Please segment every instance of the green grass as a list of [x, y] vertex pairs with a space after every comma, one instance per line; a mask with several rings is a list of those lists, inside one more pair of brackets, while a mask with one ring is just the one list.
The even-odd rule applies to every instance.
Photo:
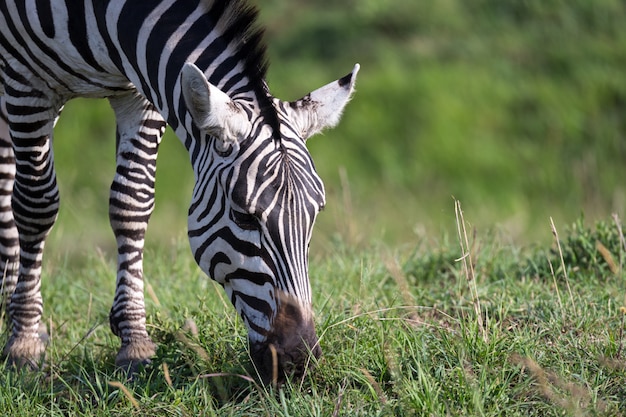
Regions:
[[[276, 393], [241, 377], [251, 374], [244, 328], [220, 289], [200, 273], [189, 254], [184, 233], [193, 178], [184, 149], [169, 131], [160, 151], [157, 179], [157, 205], [148, 233], [145, 277], [155, 297], [147, 296], [149, 329], [159, 347], [152, 369], [127, 386], [129, 395], [112, 383], [124, 381], [112, 366], [118, 343], [108, 329], [107, 317], [114, 290], [114, 241], [107, 222], [108, 187], [114, 172], [114, 122], [106, 101], [79, 100], [68, 103], [56, 129], [54, 142], [62, 203], [60, 217], [47, 246], [43, 285], [45, 320], [52, 331], [47, 372], [27, 374], [5, 371], [0, 374], [0, 411], [7, 415], [83, 415], [87, 416], [168, 415], [368, 416], [377, 415], [617, 416], [626, 414], [626, 373], [622, 306], [626, 306], [625, 253], [613, 220], [591, 224], [615, 211], [624, 217], [626, 80], [623, 69], [626, 61], [626, 7], [616, 0], [580, 1], [478, 1], [350, 0], [342, 3], [319, 0], [269, 1], [260, 4], [272, 62], [267, 79], [278, 98], [294, 99], [348, 72], [356, 61], [362, 64], [355, 96], [338, 128], [307, 143], [327, 188], [328, 208], [319, 218], [312, 244], [311, 275], [318, 329], [325, 354], [312, 374]], [[469, 286], [458, 241], [452, 195], [464, 202], [475, 278]], [[555, 245], [548, 217], [553, 216], [561, 239], [561, 254]], [[191, 320], [198, 326], [197, 336], [182, 329]], [[583, 211], [591, 222], [574, 221]]]
[[[6, 369], [0, 376], [0, 408], [8, 415], [138, 416], [142, 415], [305, 416], [448, 415], [505, 416], [626, 415], [626, 367], [623, 335], [626, 273], [621, 269], [626, 256], [613, 220], [589, 227], [581, 220], [570, 227], [559, 227], [561, 254], [555, 245], [520, 248], [512, 245], [497, 232], [474, 235], [470, 228], [468, 241], [476, 280], [468, 282], [457, 237], [425, 238], [411, 246], [394, 249], [375, 244], [360, 250], [338, 238], [333, 241], [333, 253], [312, 258], [311, 273], [317, 324], [324, 355], [303, 381], [293, 381], [277, 391], [259, 386], [247, 377], [254, 376], [246, 346], [245, 329], [219, 287], [204, 277], [195, 266], [184, 241], [149, 249], [146, 258], [148, 325], [159, 349], [150, 368], [133, 382], [126, 382], [113, 365], [118, 342], [108, 329], [107, 316], [114, 289], [114, 264], [111, 256], [91, 249], [79, 262], [65, 256], [60, 247], [50, 249], [43, 279], [46, 322], [51, 329], [47, 371], [24, 374]], [[482, 321], [477, 320], [476, 297], [480, 304]], [[196, 323], [197, 331], [188, 330], [188, 322]], [[596, 241], [606, 248], [603, 256]], [[115, 383], [122, 381], [127, 393]]]

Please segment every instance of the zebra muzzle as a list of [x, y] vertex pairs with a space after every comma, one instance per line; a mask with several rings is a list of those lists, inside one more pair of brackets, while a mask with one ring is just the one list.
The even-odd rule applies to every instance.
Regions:
[[322, 353], [315, 330], [314, 321], [310, 312], [304, 313], [300, 304], [294, 300], [287, 300], [283, 299], [273, 322], [272, 328], [264, 341], [251, 344], [251, 356], [258, 373], [265, 384], [281, 384], [288, 377], [301, 378], [314, 363], [315, 359], [320, 357]]

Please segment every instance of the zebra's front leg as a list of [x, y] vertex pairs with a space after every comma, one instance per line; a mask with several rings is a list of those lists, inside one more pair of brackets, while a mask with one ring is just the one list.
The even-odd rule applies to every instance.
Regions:
[[14, 220], [11, 205], [11, 198], [15, 175], [15, 161], [8, 123], [8, 118], [5, 107], [4, 98], [0, 96], [0, 315], [2, 315], [2, 306], [7, 306], [16, 285], [19, 265], [19, 236]]
[[56, 220], [59, 207], [59, 196], [54, 167], [52, 147], [52, 132], [61, 107], [56, 101], [48, 100], [43, 92], [33, 89], [27, 85], [21, 85], [23, 95], [5, 97], [10, 134], [12, 138], [16, 167], [11, 205], [14, 219], [19, 235], [19, 266], [17, 282], [11, 296], [8, 310], [12, 328], [12, 332], [4, 352], [10, 363], [20, 367], [26, 366], [35, 368], [41, 363], [47, 340], [44, 327], [41, 323], [43, 304], [40, 290], [43, 253], [46, 238]]
[[156, 352], [156, 347], [147, 332], [145, 305], [144, 301], [143, 262], [144, 239], [149, 219], [154, 207], [154, 191], [157, 151], [166, 125], [162, 118], [150, 103], [134, 94], [129, 94], [124, 96], [111, 98], [110, 102], [116, 114], [117, 122], [117, 169], [111, 188], [109, 204], [109, 215], [111, 226], [116, 237], [118, 252], [118, 267], [115, 298], [109, 317], [111, 329], [121, 340], [121, 347], [116, 359], [117, 366], [134, 373], [140, 365], [146, 364]]

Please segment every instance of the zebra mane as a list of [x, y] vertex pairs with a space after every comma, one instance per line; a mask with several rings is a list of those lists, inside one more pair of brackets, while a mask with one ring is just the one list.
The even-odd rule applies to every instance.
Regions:
[[278, 116], [272, 102], [272, 96], [265, 80], [268, 64], [266, 53], [267, 48], [264, 39], [264, 29], [258, 25], [258, 9], [247, 0], [202, 0], [206, 6], [208, 12], [216, 21], [215, 30], [222, 34], [222, 38], [226, 44], [234, 48], [234, 58], [243, 64], [245, 75], [249, 80], [257, 98], [260, 111], [265, 120], [273, 129], [275, 138], [279, 140], [280, 136], [280, 127]]
[[216, 21], [215, 30], [222, 34], [224, 41], [230, 45], [235, 46], [238, 59], [246, 65], [247, 75], [255, 81], [264, 81], [268, 65], [266, 57], [266, 46], [263, 39], [264, 31], [257, 23], [259, 13], [257, 8], [250, 4], [248, 0], [202, 0], [206, 6], [208, 12]]

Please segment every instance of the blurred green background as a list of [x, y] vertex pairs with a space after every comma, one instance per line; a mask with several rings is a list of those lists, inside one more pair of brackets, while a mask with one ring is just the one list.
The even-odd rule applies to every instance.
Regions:
[[[497, 228], [513, 242], [524, 243], [550, 239], [549, 216], [558, 224], [571, 224], [583, 212], [587, 220], [606, 218], [615, 211], [623, 218], [626, 201], [626, 73], [626, 5], [620, 0], [341, 0], [265, 0], [259, 4], [271, 61], [267, 82], [276, 96], [290, 101], [349, 72], [356, 61], [361, 64], [356, 94], [338, 128], [308, 141], [319, 172], [327, 187], [327, 210], [320, 216], [313, 243], [314, 254], [328, 252], [336, 238], [355, 246], [380, 241], [390, 245], [412, 244], [456, 230], [453, 197], [462, 202], [466, 219], [479, 229]], [[108, 188], [114, 172], [114, 120], [106, 101], [80, 100], [69, 102], [56, 130], [55, 148], [62, 198], [61, 218], [52, 237], [53, 244], [62, 246], [70, 253], [92, 250], [93, 243], [108, 251], [114, 243], [107, 221]], [[157, 207], [149, 232], [149, 243], [160, 244], [185, 235], [187, 209], [193, 180], [186, 153], [170, 130], [160, 152], [157, 181]]]

